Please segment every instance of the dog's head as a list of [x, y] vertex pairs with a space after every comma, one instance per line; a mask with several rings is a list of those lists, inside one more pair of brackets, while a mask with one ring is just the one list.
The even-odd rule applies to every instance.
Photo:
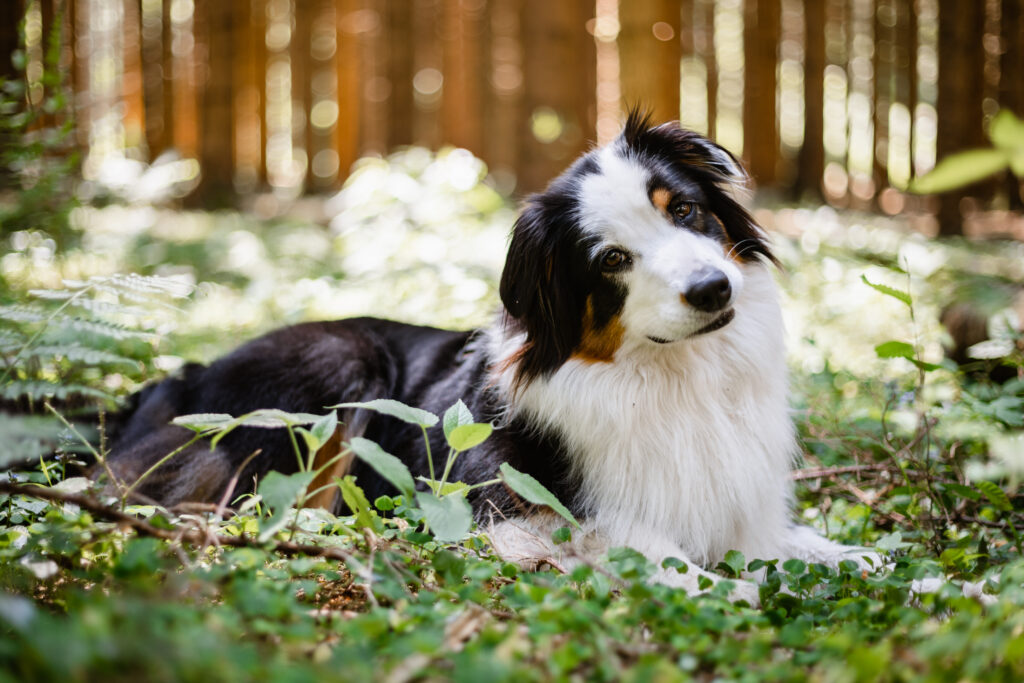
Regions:
[[500, 288], [509, 326], [526, 337], [516, 357], [516, 384], [550, 373], [572, 357], [595, 362], [610, 362], [624, 343], [656, 346], [683, 343], [727, 326], [735, 316], [734, 304], [744, 285], [744, 266], [759, 260], [773, 260], [764, 234], [727, 190], [747, 178], [734, 157], [716, 144], [673, 123], [652, 127], [647, 116], [633, 111], [620, 137], [608, 146], [585, 154], [542, 193], [531, 197], [515, 225]]

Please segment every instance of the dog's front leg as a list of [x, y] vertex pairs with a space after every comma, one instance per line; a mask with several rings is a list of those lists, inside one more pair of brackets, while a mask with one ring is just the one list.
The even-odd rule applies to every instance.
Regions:
[[875, 551], [864, 547], [848, 546], [834, 542], [820, 535], [811, 528], [800, 525], [793, 525], [787, 531], [777, 557], [781, 559], [798, 559], [810, 563], [820, 563], [836, 569], [841, 561], [848, 560], [857, 563], [860, 568], [869, 572], [875, 571], [883, 567], [885, 563], [882, 557]]
[[[682, 548], [667, 537], [645, 530], [634, 533], [610, 535], [587, 524], [580, 530], [574, 531], [571, 541], [556, 545], [552, 539], [552, 533], [566, 523], [555, 515], [542, 513], [525, 517], [512, 518], [493, 523], [487, 534], [499, 556], [531, 570], [546, 563], [568, 571], [581, 564], [597, 565], [603, 562], [611, 547], [629, 547], [641, 553], [658, 568], [651, 581], [685, 590], [691, 596], [708, 591], [705, 587], [721, 581], [722, 577], [706, 571], [688, 557]], [[759, 605], [757, 584], [741, 579], [736, 581], [728, 597], [734, 601], [744, 601], [753, 606]], [[674, 558], [683, 563], [676, 566], [663, 567], [667, 558]]]

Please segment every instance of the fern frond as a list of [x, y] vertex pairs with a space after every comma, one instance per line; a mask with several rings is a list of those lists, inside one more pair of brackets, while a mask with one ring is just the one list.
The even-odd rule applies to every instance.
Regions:
[[106, 351], [78, 344], [69, 345], [40, 345], [26, 349], [21, 355], [22, 359], [31, 357], [43, 359], [47, 358], [62, 359], [75, 363], [96, 366], [113, 366], [120, 365], [134, 368], [140, 366], [137, 360]]
[[33, 323], [45, 321], [49, 316], [47, 312], [37, 306], [27, 305], [10, 305], [6, 306], [0, 306], [0, 320], [12, 323]]
[[10, 415], [0, 412], [0, 443], [5, 444], [0, 450], [0, 468], [5, 468], [13, 464], [29, 461], [53, 451], [59, 443], [64, 427], [55, 419], [48, 417], [21, 415]]
[[[139, 294], [161, 295], [173, 298], [186, 298], [194, 287], [179, 280], [156, 276], [145, 276], [132, 273], [130, 274], [118, 274], [105, 279], [102, 283], [118, 290], [122, 295]], [[102, 284], [98, 282], [94, 284]]]
[[105, 301], [87, 298], [81, 298], [72, 302], [71, 306], [82, 309], [94, 314], [125, 316], [136, 318], [143, 318], [153, 314], [152, 308], [154, 305], [165, 307], [170, 306], [164, 302], [156, 301], [144, 301], [138, 302], [147, 304], [149, 308], [124, 304], [113, 301]]
[[45, 399], [65, 400], [73, 397], [92, 398], [107, 401], [115, 400], [114, 395], [99, 389], [79, 384], [71, 384], [67, 383], [59, 384], [36, 379], [34, 380], [13, 380], [0, 386], [0, 398], [12, 401], [23, 399], [38, 401]]
[[134, 329], [123, 325], [95, 319], [91, 319], [72, 316], [61, 315], [55, 317], [50, 324], [61, 329], [107, 337], [113, 339], [120, 340], [132, 338], [141, 339], [152, 339], [156, 337], [155, 333]]

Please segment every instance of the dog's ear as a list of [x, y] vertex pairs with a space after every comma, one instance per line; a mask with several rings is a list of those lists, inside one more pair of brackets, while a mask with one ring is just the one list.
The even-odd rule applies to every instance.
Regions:
[[681, 128], [676, 121], [651, 127], [649, 116], [638, 110], [632, 110], [620, 139], [627, 154], [671, 164], [700, 184], [707, 198], [708, 208], [721, 223], [733, 246], [733, 254], [741, 261], [753, 260], [759, 256], [777, 264], [765, 234], [733, 194], [746, 184], [749, 177], [738, 160], [726, 149], [697, 133]]
[[574, 239], [575, 231], [570, 223], [569, 212], [547, 205], [543, 196], [533, 198], [524, 209], [516, 222], [500, 284], [500, 295], [512, 328], [527, 333], [524, 345], [517, 354], [516, 385], [550, 372], [566, 361], [580, 341], [583, 310], [583, 294], [579, 291], [584, 273], [575, 258]]

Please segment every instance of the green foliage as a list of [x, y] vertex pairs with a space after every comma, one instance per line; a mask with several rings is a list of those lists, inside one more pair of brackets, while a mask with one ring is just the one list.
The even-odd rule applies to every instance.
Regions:
[[[1024, 564], [1021, 558], [1024, 381], [989, 386], [943, 365], [936, 340], [937, 305], [969, 282], [986, 293], [1002, 280], [955, 275], [983, 260], [987, 273], [1015, 272], [1017, 258], [985, 251], [986, 246], [915, 245], [916, 261], [881, 228], [839, 225], [824, 212], [808, 223], [800, 243], [780, 242], [798, 337], [794, 352], [797, 423], [804, 449], [797, 503], [804, 521], [842, 541], [884, 551], [892, 571], [865, 574], [850, 561], [837, 568], [728, 554], [715, 570], [725, 579], [698, 597], [645, 581], [659, 569], [630, 549], [613, 549], [606, 562], [522, 569], [495, 556], [467, 503], [472, 488], [451, 478], [457, 460], [491, 434], [460, 401], [441, 417], [390, 401], [359, 405], [415, 424], [448, 452], [430, 457], [430, 476], [414, 479], [406, 466], [371, 442], [354, 439], [334, 458], [357, 456], [395, 486], [395, 493], [370, 501], [352, 475], [330, 482], [349, 510], [340, 516], [301, 507], [314, 494], [315, 456], [337, 430], [339, 413], [300, 415], [265, 410], [243, 416], [195, 415], [179, 419], [197, 437], [213, 441], [242, 424], [289, 432], [299, 472], [266, 476], [235, 508], [133, 506], [125, 486], [114, 497], [66, 474], [61, 459], [5, 475], [33, 488], [0, 487], [0, 680], [293, 680], [686, 680], [1020, 680], [1024, 673]], [[304, 317], [333, 317], [353, 311], [328, 308], [352, 295], [375, 311], [398, 298], [432, 320], [463, 321], [476, 314], [456, 307], [480, 306], [487, 321], [495, 276], [464, 264], [486, 254], [499, 263], [509, 218], [492, 191], [478, 182], [453, 189], [467, 159], [414, 151], [364, 164], [337, 211], [344, 224], [334, 237], [314, 226], [248, 223], [232, 215], [177, 214], [125, 243], [119, 267], [150, 268], [156, 263], [199, 279], [201, 296], [187, 303], [189, 329], [169, 340], [180, 355], [206, 357], [237, 343], [238, 331]], [[74, 384], [120, 398], [154, 372], [154, 336], [160, 306], [119, 296], [94, 285], [88, 294], [10, 292], [0, 337], [11, 381], [48, 382], [51, 397]], [[487, 486], [505, 486], [529, 504], [550, 506], [568, 520], [551, 537], [558, 545], [571, 542], [578, 526], [559, 501], [529, 476], [506, 467]], [[8, 432], [51, 445], [68, 427], [42, 414], [30, 422], [0, 414], [0, 467], [14, 462]], [[728, 603], [728, 584], [747, 573], [759, 582], [761, 609]], [[122, 214], [83, 208], [95, 240]], [[1020, 348], [1006, 325], [1007, 344], [990, 350], [991, 362], [1018, 363]], [[954, 582], [934, 593], [914, 596], [915, 581], [945, 574]], [[398, 274], [371, 292], [373, 274], [359, 264], [379, 255], [380, 268]], [[416, 261], [440, 241], [455, 248], [440, 262]], [[988, 605], [962, 595], [963, 581], [982, 582]], [[73, 249], [64, 261], [46, 261], [55, 272], [79, 262]], [[415, 209], [438, 197], [449, 213]], [[8, 260], [29, 272], [27, 253], [15, 252]], [[499, 235], [484, 248], [477, 238], [488, 230]], [[407, 203], [396, 198], [394, 188], [416, 195]], [[91, 335], [95, 326], [127, 332]], [[662, 569], [688, 570], [669, 558]], [[893, 277], [907, 286], [876, 285]], [[451, 209], [465, 195], [471, 207]]]
[[967, 186], [1008, 169], [1018, 177], [1024, 177], [1024, 122], [1008, 110], [1003, 109], [992, 119], [988, 134], [994, 147], [986, 149], [974, 149], [953, 154], [941, 160], [932, 171], [913, 180], [909, 189], [913, 192], [922, 194], [939, 193]]
[[52, 403], [69, 415], [81, 414], [91, 422], [97, 409], [114, 407], [117, 398], [108, 386], [136, 386], [155, 371], [157, 326], [178, 311], [170, 302], [184, 297], [189, 290], [178, 282], [155, 277], [117, 275], [109, 277], [93, 277], [84, 281], [65, 281], [63, 288], [28, 291], [26, 300], [0, 307], [0, 402], [9, 412], [0, 419], [0, 431], [9, 447], [0, 452], [0, 466], [36, 458], [61, 446], [77, 450], [82, 448], [81, 440], [67, 441], [60, 422], [42, 409], [45, 402]]
[[69, 215], [77, 203], [73, 191], [80, 159], [74, 145], [73, 105], [67, 83], [67, 71], [60, 68], [62, 20], [59, 16], [54, 20], [52, 32], [47, 36], [41, 74], [30, 74], [24, 48], [23, 26], [20, 43], [22, 47], [11, 56], [17, 77], [0, 80], [0, 184], [13, 186], [18, 192], [0, 202], [0, 244], [24, 251], [33, 246], [54, 249], [72, 244], [78, 239], [70, 224]]

